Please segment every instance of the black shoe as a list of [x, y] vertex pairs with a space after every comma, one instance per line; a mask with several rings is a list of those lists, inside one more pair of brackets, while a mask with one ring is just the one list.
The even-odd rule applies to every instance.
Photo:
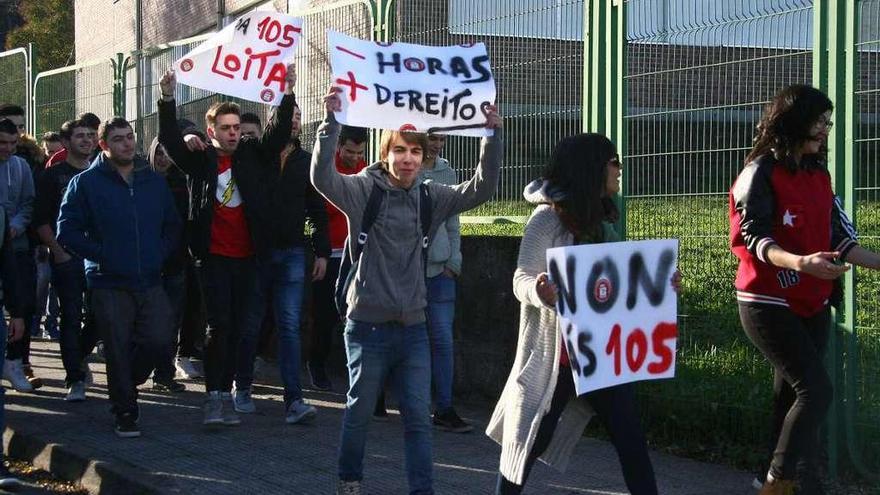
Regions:
[[134, 413], [124, 413], [117, 415], [116, 420], [115, 433], [122, 438], [135, 438], [141, 436], [141, 432], [137, 424], [138, 415]]
[[461, 419], [457, 414], [454, 409], [451, 408], [443, 412], [435, 412], [433, 416], [433, 423], [436, 428], [443, 431], [458, 433], [467, 433], [473, 431], [473, 426]]
[[14, 489], [20, 487], [22, 483], [19, 479], [12, 474], [10, 472], [2, 461], [0, 459], [0, 489]]
[[186, 390], [186, 386], [182, 383], [179, 382], [173, 379], [163, 380], [158, 380], [154, 378], [152, 388], [153, 391], [162, 392], [178, 393], [182, 392]]
[[323, 367], [324, 366], [312, 366], [310, 363], [308, 367], [310, 373], [312, 385], [314, 389], [321, 391], [332, 391], [332, 384]]

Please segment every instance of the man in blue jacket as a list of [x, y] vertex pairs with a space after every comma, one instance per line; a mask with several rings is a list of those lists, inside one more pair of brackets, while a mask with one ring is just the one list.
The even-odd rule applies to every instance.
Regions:
[[163, 288], [161, 275], [164, 262], [177, 245], [181, 224], [171, 193], [164, 179], [150, 169], [148, 163], [135, 159], [135, 137], [130, 124], [120, 116], [101, 124], [99, 131], [101, 152], [89, 169], [71, 179], [61, 207], [58, 222], [58, 241], [64, 249], [84, 259], [87, 283], [91, 291], [92, 308], [97, 326], [104, 342], [110, 400], [116, 419], [116, 433], [121, 437], [140, 437], [136, 386], [144, 382], [174, 340], [170, 306]]

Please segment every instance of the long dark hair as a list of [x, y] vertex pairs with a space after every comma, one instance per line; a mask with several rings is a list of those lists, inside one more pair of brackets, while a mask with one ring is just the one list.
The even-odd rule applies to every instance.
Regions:
[[564, 198], [552, 204], [566, 227], [580, 240], [602, 240], [602, 221], [616, 221], [619, 216], [616, 206], [611, 198], [606, 195], [608, 176], [607, 163], [617, 155], [614, 144], [604, 135], [592, 133], [570, 136], [562, 139], [554, 149], [549, 163], [544, 170], [543, 178], [548, 181], [551, 188], [564, 193]]
[[800, 164], [795, 162], [794, 154], [804, 143], [814, 137], [811, 132], [814, 125], [824, 113], [833, 109], [833, 103], [822, 91], [807, 85], [791, 85], [781, 90], [765, 108], [763, 116], [757, 126], [752, 149], [746, 159], [746, 164], [766, 155], [771, 155], [788, 169], [794, 171], [800, 168], [825, 167], [827, 160], [827, 146], [823, 145], [818, 154], [803, 158]]

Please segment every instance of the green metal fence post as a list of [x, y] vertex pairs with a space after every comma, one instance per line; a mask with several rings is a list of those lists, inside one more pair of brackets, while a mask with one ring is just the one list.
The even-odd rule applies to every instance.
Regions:
[[27, 47], [26, 70], [26, 100], [28, 109], [27, 122], [29, 134], [36, 137], [35, 115], [33, 78], [35, 72], [36, 62], [36, 45], [33, 43], [28, 43]]
[[[609, 43], [609, 50], [612, 55], [613, 62], [612, 69], [609, 73], [610, 100], [608, 120], [610, 129], [609, 136], [616, 145], [619, 157], [623, 157], [627, 154], [626, 145], [627, 139], [624, 121], [624, 111], [626, 104], [626, 86], [625, 82], [626, 66], [626, 43], [627, 39], [626, 18], [626, 2], [622, 0], [614, 0], [613, 5], [610, 10], [609, 21], [611, 25]], [[621, 179], [621, 188], [617, 198], [617, 203], [620, 213], [617, 228], [622, 237], [626, 239], [626, 181]]]

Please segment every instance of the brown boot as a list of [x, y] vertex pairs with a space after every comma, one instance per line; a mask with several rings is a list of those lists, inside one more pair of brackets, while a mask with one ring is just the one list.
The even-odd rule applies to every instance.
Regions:
[[797, 487], [796, 483], [791, 480], [777, 479], [779, 480], [765, 481], [758, 495], [794, 495]]
[[42, 387], [43, 383], [41, 379], [35, 376], [31, 366], [27, 365], [23, 367], [24, 374], [26, 378], [31, 385], [35, 389]]

